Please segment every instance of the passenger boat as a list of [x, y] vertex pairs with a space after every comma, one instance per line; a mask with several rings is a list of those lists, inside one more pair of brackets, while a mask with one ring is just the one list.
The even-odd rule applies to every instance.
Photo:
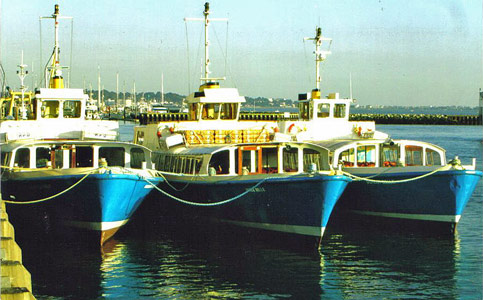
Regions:
[[53, 233], [69, 233], [74, 229], [87, 230], [89, 235], [98, 240], [101, 245], [127, 222], [153, 187], [150, 183], [159, 183], [160, 179], [151, 168], [150, 151], [142, 146], [116, 141], [57, 139], [41, 139], [37, 140], [20, 140], [1, 145], [2, 172], [1, 185], [3, 198], [9, 204], [8, 211], [13, 223], [28, 222], [21, 227], [27, 226]]
[[426, 230], [433, 230], [452, 233], [460, 219], [465, 207], [482, 175], [482, 171], [476, 170], [475, 158], [471, 165], [462, 165], [457, 157], [447, 163], [445, 150], [435, 145], [418, 141], [392, 139], [389, 135], [376, 130], [374, 122], [349, 122], [349, 110], [352, 99], [341, 99], [338, 93], [330, 93], [327, 98], [321, 98], [319, 64], [331, 51], [321, 49], [322, 42], [331, 40], [322, 36], [318, 27], [315, 38], [311, 38], [316, 46], [316, 88], [311, 93], [299, 95], [299, 121], [281, 121], [279, 124], [281, 135], [287, 139], [302, 142], [310, 142], [329, 150], [330, 164], [334, 169], [340, 169], [353, 179], [344, 192], [336, 208], [338, 212], [361, 215], [365, 217], [377, 217], [400, 224], [405, 220], [407, 224], [420, 225]]
[[[204, 83], [199, 90], [188, 96], [186, 100], [189, 109], [187, 121], [163, 121], [135, 127], [134, 141], [153, 150], [153, 161], [166, 180], [156, 188], [160, 193], [156, 200], [144, 203], [157, 207], [151, 211], [161, 211], [178, 216], [186, 215], [189, 219], [198, 218], [241, 226], [302, 235], [322, 237], [334, 206], [350, 179], [346, 176], [340, 175], [329, 168], [327, 149], [307, 143], [291, 142], [278, 142], [274, 140], [276, 123], [263, 121], [239, 121], [240, 107], [246, 100], [233, 88], [221, 88], [216, 78], [209, 78], [209, 57], [205, 56]], [[205, 47], [209, 45], [208, 39], [209, 7], [206, 2], [204, 12], [205, 34]]]
[[[13, 225], [33, 230], [46, 226], [54, 232], [69, 232], [71, 228], [86, 230], [86, 235], [96, 237], [101, 245], [126, 223], [146, 196], [153, 189], [150, 183], [158, 183], [162, 180], [151, 169], [151, 151], [144, 147], [130, 143], [120, 142], [118, 138], [118, 122], [87, 119], [87, 104], [88, 96], [81, 89], [63, 88], [62, 68], [59, 64], [58, 32], [59, 10], [57, 4], [52, 17], [55, 21], [55, 44], [51, 64], [46, 71], [46, 87], [38, 89], [33, 93], [25, 93], [23, 83], [21, 93], [12, 93], [1, 102], [0, 138], [2, 175], [1, 179], [2, 197], [9, 206], [8, 210]], [[21, 64], [21, 74], [25, 65]]]

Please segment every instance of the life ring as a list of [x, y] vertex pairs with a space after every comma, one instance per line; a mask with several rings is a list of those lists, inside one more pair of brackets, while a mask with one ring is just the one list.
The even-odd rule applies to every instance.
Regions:
[[355, 131], [353, 132], [359, 136], [362, 136], [362, 127], [358, 126], [360, 127], [355, 126], [353, 131]]
[[295, 126], [297, 129], [297, 133], [301, 131], [299, 127], [300, 126], [298, 126], [294, 123], [292, 123], [288, 128], [288, 133], [292, 134], [292, 131]]

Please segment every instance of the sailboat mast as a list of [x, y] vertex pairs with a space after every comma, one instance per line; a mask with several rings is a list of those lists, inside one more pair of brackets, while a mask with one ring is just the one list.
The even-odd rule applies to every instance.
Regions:
[[117, 71], [116, 76], [116, 102], [115, 106], [117, 107], [119, 103], [119, 74]]
[[164, 75], [162, 72], [161, 81], [161, 104], [164, 105]]
[[100, 71], [100, 67], [98, 64], [98, 94], [97, 105], [99, 111], [101, 107], [101, 82]]

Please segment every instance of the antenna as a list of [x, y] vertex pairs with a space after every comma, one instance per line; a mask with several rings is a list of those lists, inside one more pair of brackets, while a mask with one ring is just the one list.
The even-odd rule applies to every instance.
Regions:
[[228, 18], [208, 18], [210, 13], [209, 6], [209, 2], [205, 2], [204, 9], [203, 13], [205, 18], [184, 18], [184, 21], [204, 21], [205, 27], [205, 49], [204, 70], [204, 74], [201, 80], [206, 82], [212, 82], [218, 80], [225, 80], [225, 77], [215, 78], [210, 78], [209, 75], [211, 72], [209, 68], [210, 64], [209, 51], [209, 23], [212, 21], [228, 21]]

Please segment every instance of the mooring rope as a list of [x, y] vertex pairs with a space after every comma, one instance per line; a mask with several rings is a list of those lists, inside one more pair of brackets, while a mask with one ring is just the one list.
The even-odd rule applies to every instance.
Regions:
[[44, 202], [55, 198], [64, 194], [72, 189], [83, 181], [90, 175], [102, 168], [98, 168], [91, 171], [86, 174], [74, 184], [62, 191], [54, 195], [44, 198], [36, 200], [24, 201], [13, 201], [1, 199], [6, 203], [11, 204], [34, 204]]
[[236, 196], [221, 201], [209, 203], [204, 203], [194, 202], [187, 200], [182, 199], [168, 193], [164, 191], [151, 182], [147, 179], [143, 179], [152, 186], [158, 191], [172, 199], [182, 203], [185, 204], [196, 206], [205, 206], [203, 207], [216, 206], [226, 204], [242, 197], [248, 193], [251, 192], [259, 186], [266, 181], [270, 179], [277, 178], [275, 177], [266, 177], [257, 183], [253, 186], [246, 190], [242, 193]]
[[356, 181], [364, 181], [373, 183], [388, 184], [393, 184], [404, 183], [413, 181], [421, 179], [432, 175], [438, 172], [451, 169], [454, 166], [450, 165], [447, 165], [442, 167], [422, 175], [411, 178], [399, 180], [381, 180], [371, 179], [368, 177], [360, 177], [345, 171], [342, 171], [343, 174], [350, 177], [351, 178]]

